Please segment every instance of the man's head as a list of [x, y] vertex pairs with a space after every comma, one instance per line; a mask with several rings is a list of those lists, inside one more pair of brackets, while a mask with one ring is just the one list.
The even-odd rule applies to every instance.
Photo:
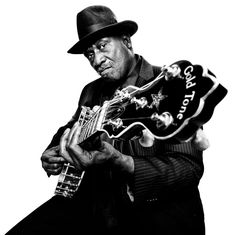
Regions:
[[79, 41], [67, 52], [74, 54], [84, 54], [87, 58], [94, 69], [103, 77], [115, 81], [117, 81], [127, 76], [131, 68], [134, 57], [130, 37], [137, 31], [138, 27], [136, 23], [132, 21], [128, 21], [117, 22], [115, 15], [108, 7], [102, 6], [91, 6], [86, 8], [77, 14], [77, 26]]
[[102, 77], [107, 78], [111, 81], [117, 81], [126, 77], [132, 68], [134, 63], [134, 54], [132, 49], [132, 45], [129, 36], [125, 35], [119, 35], [121, 36], [104, 37], [98, 40], [88, 47], [84, 53], [84, 54], [89, 61], [91, 65]]

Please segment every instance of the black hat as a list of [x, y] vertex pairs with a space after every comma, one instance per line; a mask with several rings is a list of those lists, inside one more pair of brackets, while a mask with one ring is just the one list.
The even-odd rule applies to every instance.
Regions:
[[127, 33], [131, 36], [137, 31], [138, 27], [137, 23], [133, 21], [128, 20], [120, 22], [117, 22], [116, 17], [112, 11], [108, 7], [102, 6], [98, 6], [94, 5], [96, 6], [91, 6], [86, 8], [77, 14], [77, 28], [79, 40], [73, 47], [68, 50], [68, 53], [75, 54], [82, 54], [86, 48], [91, 43], [103, 37], [108, 36], [114, 36], [121, 33]]

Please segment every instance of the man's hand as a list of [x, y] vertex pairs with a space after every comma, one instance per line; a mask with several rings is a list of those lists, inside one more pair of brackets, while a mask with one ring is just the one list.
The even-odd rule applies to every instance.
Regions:
[[119, 167], [123, 171], [127, 171], [125, 172], [133, 173], [134, 169], [134, 165], [133, 158], [130, 156], [124, 155], [117, 150], [110, 144], [102, 140], [100, 147], [95, 150], [89, 151], [83, 149], [79, 146], [78, 141], [80, 133], [80, 126], [76, 122], [72, 128], [73, 129], [67, 129], [61, 137], [59, 154], [64, 157], [64, 159], [73, 164], [76, 168], [80, 170], [84, 170], [93, 165], [97, 165], [102, 164], [109, 161], [115, 166]]
[[57, 175], [61, 172], [63, 165], [65, 161], [65, 159], [59, 155], [59, 146], [55, 146], [43, 152], [42, 156], [41, 157], [42, 165], [43, 169], [47, 172], [48, 176], [53, 175]]
[[203, 151], [207, 149], [210, 145], [209, 141], [207, 137], [203, 131], [203, 130], [199, 128], [196, 133], [193, 139], [192, 138], [192, 143], [195, 148], [201, 151]]

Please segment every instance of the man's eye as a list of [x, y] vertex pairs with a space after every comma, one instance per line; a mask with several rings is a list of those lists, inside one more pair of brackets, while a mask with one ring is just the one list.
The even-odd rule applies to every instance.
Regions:
[[99, 48], [100, 50], [105, 48], [106, 44], [107, 43], [103, 43], [99, 45]]

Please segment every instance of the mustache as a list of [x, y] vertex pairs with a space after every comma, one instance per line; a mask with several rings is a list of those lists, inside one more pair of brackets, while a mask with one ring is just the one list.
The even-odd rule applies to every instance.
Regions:
[[104, 64], [95, 66], [95, 70], [99, 73], [102, 73], [104, 70], [112, 67], [112, 64], [110, 63], [106, 64]]

